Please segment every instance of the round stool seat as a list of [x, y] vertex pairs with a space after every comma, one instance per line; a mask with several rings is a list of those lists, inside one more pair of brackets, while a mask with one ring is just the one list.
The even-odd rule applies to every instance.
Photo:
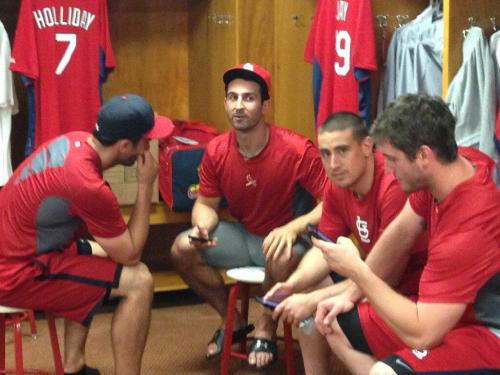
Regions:
[[26, 309], [20, 308], [16, 308], [8, 306], [0, 305], [0, 314], [5, 314], [18, 313], [22, 313], [26, 311]]
[[265, 269], [262, 267], [256, 267], [251, 266], [247, 267], [232, 268], [226, 271], [227, 276], [237, 281], [255, 284], [259, 284], [263, 283], [265, 276]]

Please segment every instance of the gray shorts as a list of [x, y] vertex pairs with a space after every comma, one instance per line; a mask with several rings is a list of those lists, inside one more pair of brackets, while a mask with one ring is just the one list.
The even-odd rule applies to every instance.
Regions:
[[[220, 221], [210, 235], [218, 238], [217, 246], [202, 250], [201, 254], [204, 261], [209, 265], [215, 268], [227, 269], [248, 266], [258, 266], [265, 267], [265, 257], [262, 251], [262, 245], [264, 237], [259, 236], [248, 233], [242, 224], [238, 222], [232, 222]], [[301, 256], [313, 246], [310, 240], [307, 236], [300, 236], [296, 241], [293, 247], [295, 253]], [[191, 230], [185, 232], [187, 235]]]

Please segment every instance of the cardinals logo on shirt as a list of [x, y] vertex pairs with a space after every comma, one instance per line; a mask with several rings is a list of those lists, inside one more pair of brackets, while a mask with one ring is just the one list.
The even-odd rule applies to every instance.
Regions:
[[368, 225], [367, 221], [363, 220], [358, 216], [357, 215], [356, 222], [356, 226], [358, 230], [359, 236], [361, 241], [365, 243], [370, 243]]
[[252, 187], [257, 187], [257, 183], [256, 179], [253, 178], [250, 173], [246, 175], [246, 181], [245, 186], [247, 187], [254, 186]]

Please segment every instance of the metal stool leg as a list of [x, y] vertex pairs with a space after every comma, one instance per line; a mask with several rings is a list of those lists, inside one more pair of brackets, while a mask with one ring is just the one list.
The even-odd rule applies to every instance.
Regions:
[[50, 338], [54, 361], [55, 371], [55, 375], [64, 375], [63, 364], [58, 341], [57, 332], [54, 316], [50, 313], [46, 313], [47, 322], [49, 327]]
[[228, 375], [230, 356], [231, 358], [232, 334], [233, 330], [235, 313], [236, 309], [236, 304], [238, 293], [240, 288], [238, 282], [230, 288], [227, 309], [226, 316], [226, 320], [224, 330], [224, 340], [220, 366], [220, 375]]

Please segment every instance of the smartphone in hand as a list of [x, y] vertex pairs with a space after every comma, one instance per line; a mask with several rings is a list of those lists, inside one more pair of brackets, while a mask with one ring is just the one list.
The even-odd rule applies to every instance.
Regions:
[[204, 237], [200, 237], [194, 236], [190, 234], [189, 233], [188, 237], [190, 240], [194, 242], [205, 243], [213, 240], [213, 238], [211, 237], [206, 238]]
[[272, 310], [273, 310], [278, 306], [280, 302], [278, 301], [269, 300], [265, 300], [261, 297], [260, 296], [256, 296], [255, 298], [257, 302], [258, 302], [263, 305], [263, 306]]
[[328, 242], [335, 242], [323, 233], [316, 227], [310, 224], [308, 224], [307, 227], [307, 232], [310, 237], [312, 237]]

